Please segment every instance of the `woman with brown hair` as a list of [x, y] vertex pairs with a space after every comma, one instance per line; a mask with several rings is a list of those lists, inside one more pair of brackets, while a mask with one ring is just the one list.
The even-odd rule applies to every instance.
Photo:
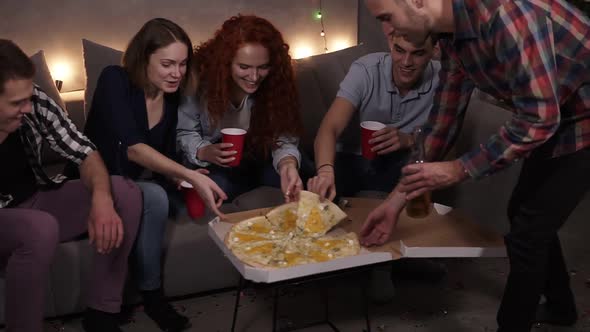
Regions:
[[156, 18], [147, 22], [131, 40], [123, 57], [122, 66], [110, 66], [105, 68], [100, 75], [84, 132], [96, 145], [101, 154], [110, 173], [134, 179], [142, 191], [144, 207], [141, 226], [137, 237], [134, 254], [135, 266], [134, 273], [144, 301], [145, 312], [164, 331], [182, 331], [190, 325], [188, 319], [178, 313], [167, 303], [162, 289], [161, 266], [161, 255], [169, 208], [169, 194], [164, 188], [175, 187], [182, 180], [187, 181], [196, 189], [203, 200], [215, 213], [222, 215], [218, 208], [226, 197], [222, 190], [200, 170], [196, 171], [184, 167], [176, 162], [175, 139], [180, 92], [186, 83], [186, 73], [190, 68], [192, 53], [192, 44], [186, 32], [174, 22], [161, 18]]
[[[289, 48], [279, 31], [267, 20], [259, 17], [238, 15], [226, 20], [213, 37], [196, 48], [194, 52], [194, 69], [197, 85], [193, 95], [184, 97], [180, 107], [177, 131], [177, 145], [186, 164], [192, 168], [207, 167], [210, 171], [210, 177], [232, 198], [261, 184], [280, 187], [287, 201], [295, 199], [303, 186], [298, 171], [301, 158], [297, 145], [302, 128], [298, 110], [299, 106]], [[236, 167], [227, 166], [234, 160], [236, 152], [230, 143], [221, 143], [221, 132], [222, 128], [239, 128], [247, 131], [242, 162]]]

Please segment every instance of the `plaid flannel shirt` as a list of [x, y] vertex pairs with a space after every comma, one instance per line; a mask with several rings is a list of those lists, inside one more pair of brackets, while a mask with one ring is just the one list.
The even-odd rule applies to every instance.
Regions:
[[455, 31], [452, 37], [442, 36], [443, 57], [440, 84], [425, 132], [430, 133], [426, 140], [428, 160], [440, 160], [452, 145], [462, 124], [471, 93], [475, 87], [509, 104], [513, 112], [512, 118], [484, 144], [460, 157], [462, 164], [472, 177], [476, 178], [493, 173], [528, 155], [534, 150], [543, 157], [556, 157], [574, 152], [590, 145], [590, 19], [574, 7], [561, 0], [453, 0]]
[[[51, 188], [59, 186], [66, 178], [62, 175], [50, 177], [45, 173], [42, 163], [42, 146], [45, 141], [55, 151], [65, 158], [79, 165], [83, 162], [88, 155], [96, 149], [89, 139], [79, 132], [63, 110], [43, 91], [36, 84], [33, 89], [32, 102], [32, 112], [24, 116], [21, 128], [21, 137], [29, 163], [35, 176], [39, 188]], [[0, 208], [6, 207], [12, 200], [12, 195], [0, 193]]]

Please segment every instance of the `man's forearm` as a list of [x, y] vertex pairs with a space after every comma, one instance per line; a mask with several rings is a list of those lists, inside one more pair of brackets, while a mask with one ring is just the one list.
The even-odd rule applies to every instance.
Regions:
[[314, 143], [315, 157], [315, 161], [317, 169], [318, 168], [328, 164], [333, 166], [335, 162], [336, 147], [336, 137], [332, 133], [328, 132], [323, 132], [320, 130], [316, 139]]
[[80, 166], [80, 177], [85, 186], [92, 192], [93, 198], [99, 195], [104, 195], [110, 199], [111, 198], [110, 179], [107, 169], [98, 151], [94, 151], [87, 156]]

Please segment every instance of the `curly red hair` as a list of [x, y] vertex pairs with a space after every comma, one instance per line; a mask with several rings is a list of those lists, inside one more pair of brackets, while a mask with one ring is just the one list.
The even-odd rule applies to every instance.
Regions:
[[266, 157], [276, 146], [276, 139], [283, 134], [300, 138], [303, 130], [299, 112], [299, 104], [292, 63], [289, 53], [289, 45], [285, 43], [281, 33], [267, 20], [253, 15], [238, 15], [230, 18], [224, 22], [221, 28], [215, 33], [214, 37], [195, 48], [193, 57], [197, 80], [197, 94], [206, 96], [208, 112], [213, 126], [219, 124], [230, 103], [230, 93], [233, 82], [231, 74], [231, 63], [239, 48], [247, 43], [260, 44], [269, 51], [270, 71], [255, 93], [251, 97], [254, 101], [251, 116], [250, 127], [246, 140], [248, 150], [259, 153]]

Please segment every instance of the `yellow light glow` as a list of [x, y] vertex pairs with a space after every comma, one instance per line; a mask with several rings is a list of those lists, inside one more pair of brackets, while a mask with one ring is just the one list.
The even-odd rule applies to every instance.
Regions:
[[297, 46], [293, 48], [293, 50], [292, 57], [295, 59], [299, 59], [311, 56], [312, 55], [313, 55], [312, 49], [308, 46], [304, 45], [300, 45], [302, 46]]
[[347, 40], [343, 39], [335, 39], [331, 44], [330, 51], [336, 51], [347, 48], [353, 45]]
[[58, 61], [60, 62], [56, 62], [51, 66], [50, 71], [52, 76], [54, 80], [69, 81], [72, 77], [72, 70], [71, 66], [68, 62], [64, 61]]

